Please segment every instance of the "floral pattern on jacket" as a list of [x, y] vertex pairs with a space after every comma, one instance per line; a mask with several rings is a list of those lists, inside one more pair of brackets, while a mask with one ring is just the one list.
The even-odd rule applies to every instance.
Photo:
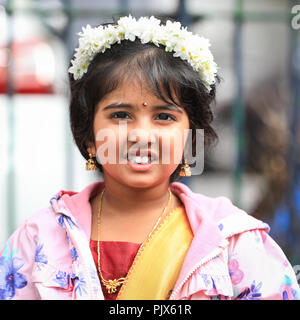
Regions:
[[[170, 186], [171, 190], [184, 204], [187, 216], [194, 234], [194, 238], [183, 263], [178, 279], [170, 296], [170, 300], [207, 299], [227, 300], [231, 299], [252, 300], [272, 299], [285, 300], [291, 299], [300, 300], [300, 291], [294, 271], [281, 249], [268, 234], [270, 228], [266, 224], [252, 217], [232, 204], [229, 199], [222, 197], [212, 198], [192, 192], [187, 186], [179, 182], [173, 182]], [[90, 185], [80, 192], [60, 191], [50, 201], [51, 206], [41, 210], [25, 221], [10, 237], [0, 254], [0, 299], [104, 299], [96, 268], [89, 247], [91, 216], [90, 197], [104, 188], [104, 182], [100, 181]]]
[[17, 272], [22, 268], [24, 264], [23, 260], [16, 256], [17, 250], [15, 249], [12, 251], [9, 250], [10, 242], [8, 242], [2, 253], [2, 255], [0, 258], [0, 299], [3, 300], [13, 299], [16, 294], [16, 290], [26, 287], [27, 283], [27, 278], [25, 274]]

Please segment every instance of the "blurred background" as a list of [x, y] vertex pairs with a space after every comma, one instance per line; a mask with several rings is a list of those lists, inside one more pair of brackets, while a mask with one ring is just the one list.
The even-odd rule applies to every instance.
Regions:
[[299, 159], [300, 131], [300, 2], [288, 0], [117, 0], [84, 0], [0, 0], [0, 223], [0, 247], [22, 221], [39, 210], [48, 206], [50, 198], [60, 190], [80, 191], [90, 183], [102, 178], [93, 172], [85, 171], [85, 161], [76, 148], [71, 135], [68, 118], [68, 92], [67, 69], [74, 49], [78, 44], [77, 34], [86, 23], [95, 26], [129, 13], [137, 18], [144, 15], [154, 15], [167, 16], [178, 20], [192, 31], [209, 38], [222, 81], [218, 87], [216, 103], [213, 107], [215, 115], [214, 127], [219, 136], [219, 143], [206, 152], [204, 171], [201, 175], [181, 180], [195, 191], [210, 196], [227, 196], [237, 205], [255, 217], [268, 223], [271, 227], [270, 235], [277, 241], [293, 265], [300, 265], [300, 163]]

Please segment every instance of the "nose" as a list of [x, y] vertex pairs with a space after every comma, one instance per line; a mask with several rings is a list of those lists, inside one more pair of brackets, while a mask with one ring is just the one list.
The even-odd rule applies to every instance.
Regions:
[[158, 142], [158, 137], [159, 133], [157, 128], [155, 128], [148, 117], [142, 117], [142, 119], [138, 119], [140, 120], [135, 123], [135, 125], [128, 130], [128, 141], [140, 142], [139, 143], [140, 145], [148, 147], [150, 144], [154, 144]]

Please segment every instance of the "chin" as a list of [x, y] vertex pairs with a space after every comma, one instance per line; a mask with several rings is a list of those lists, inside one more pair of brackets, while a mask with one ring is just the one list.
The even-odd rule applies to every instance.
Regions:
[[128, 186], [129, 187], [141, 189], [145, 188], [149, 188], [157, 184], [158, 183], [157, 179], [152, 178], [148, 176], [138, 176], [136, 177], [128, 177], [126, 180], [122, 179], [123, 180], [122, 182], [123, 184]]
[[128, 186], [128, 187], [140, 189], [145, 188], [150, 188], [157, 185], [166, 182], [164, 181], [169, 181], [170, 175], [173, 173], [171, 172], [168, 174], [166, 168], [162, 168], [162, 170], [155, 170], [151, 172], [127, 172], [129, 171], [124, 172], [123, 168], [116, 168], [116, 166], [106, 166], [105, 170], [106, 174], [106, 179], [114, 179], [117, 183]]

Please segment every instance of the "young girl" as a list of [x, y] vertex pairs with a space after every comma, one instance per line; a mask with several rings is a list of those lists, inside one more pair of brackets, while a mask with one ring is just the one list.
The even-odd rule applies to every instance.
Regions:
[[[194, 192], [179, 180], [181, 176], [190, 176], [193, 170], [187, 163], [188, 140], [185, 131], [191, 132], [193, 153], [201, 143], [197, 137], [196, 130], [204, 130], [204, 146], [208, 146], [217, 136], [211, 126], [213, 117], [210, 106], [215, 97], [215, 84], [218, 79], [216, 66], [207, 40], [188, 31], [177, 22], [163, 22], [153, 17], [136, 19], [130, 16], [120, 18], [116, 23], [103, 25], [96, 28], [87, 27], [80, 35], [79, 46], [69, 69], [71, 94], [70, 111], [71, 127], [75, 142], [87, 161], [86, 170], [100, 170], [105, 180], [92, 183], [80, 192], [60, 191], [50, 201], [50, 206], [30, 217], [14, 232], [1, 252], [0, 265], [0, 299], [162, 299], [300, 299], [299, 288], [294, 271], [280, 248], [268, 234], [269, 227], [235, 206], [225, 197], [212, 198]], [[162, 161], [166, 155], [169, 161]]]

